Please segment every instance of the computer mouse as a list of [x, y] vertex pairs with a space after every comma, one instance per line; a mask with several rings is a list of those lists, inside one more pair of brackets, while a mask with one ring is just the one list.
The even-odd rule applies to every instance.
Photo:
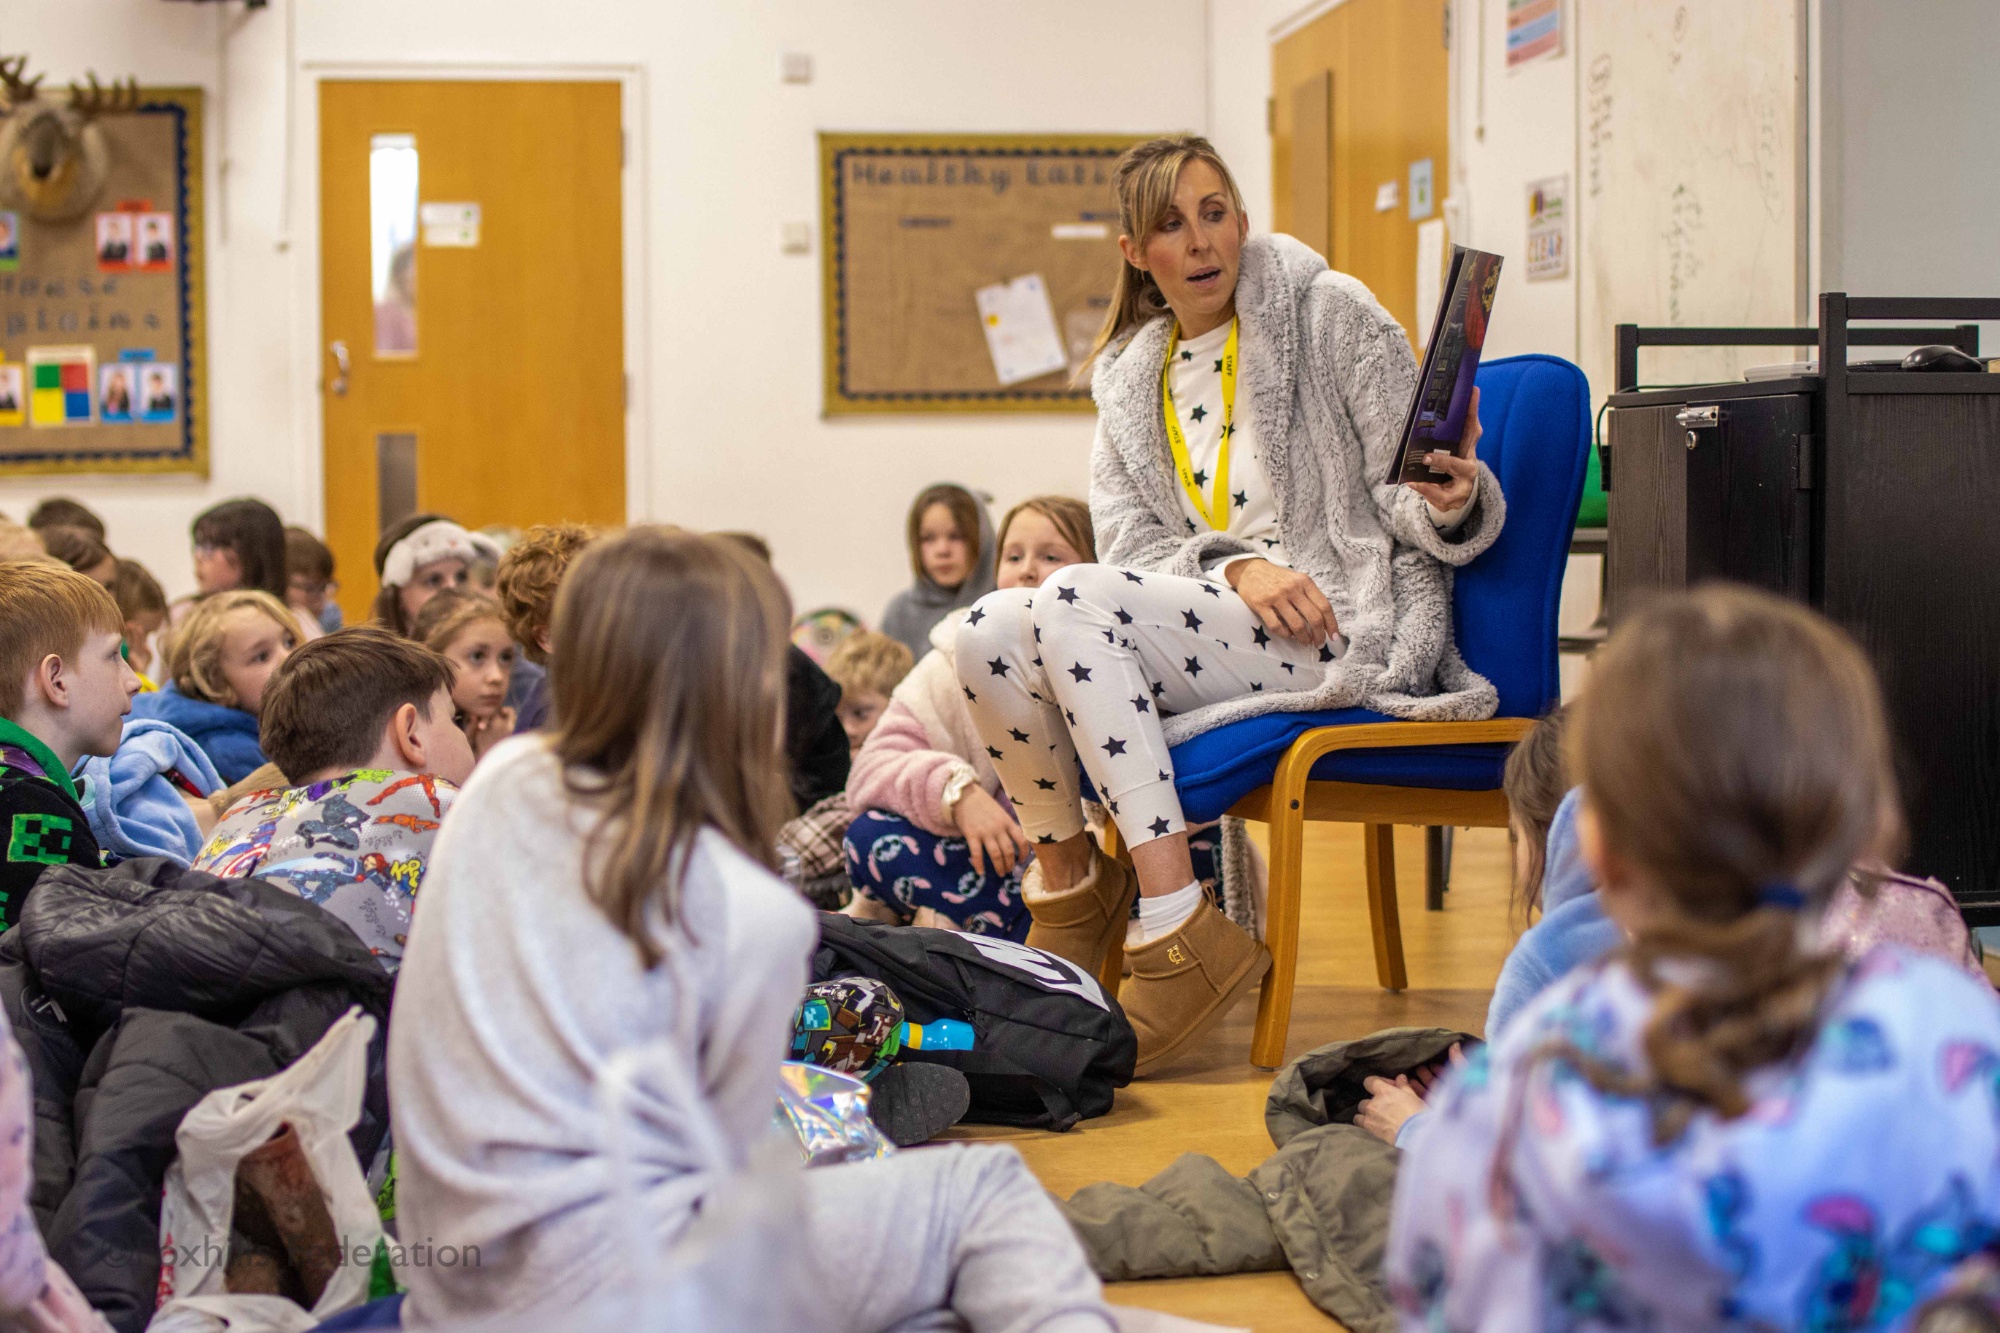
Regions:
[[1935, 344], [1915, 348], [1902, 359], [1901, 365], [1904, 370], [1936, 372], [1984, 372], [1986, 367], [1984, 362], [1951, 345]]

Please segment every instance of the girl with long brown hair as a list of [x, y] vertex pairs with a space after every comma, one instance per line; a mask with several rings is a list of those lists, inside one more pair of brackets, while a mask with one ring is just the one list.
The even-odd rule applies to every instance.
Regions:
[[[1249, 236], [1249, 220], [1227, 166], [1204, 138], [1177, 135], [1134, 146], [1116, 168], [1123, 264], [1093, 359], [1092, 393], [1099, 413], [1089, 500], [1103, 564], [1061, 571], [1035, 592], [1002, 589], [982, 599], [961, 633], [957, 665], [983, 741], [1036, 849], [1022, 892], [1035, 921], [1027, 941], [1095, 971], [1116, 931], [1125, 931], [1132, 983], [1119, 996], [1138, 1033], [1140, 1074], [1178, 1056], [1260, 979], [1270, 960], [1252, 936], [1205, 902], [1193, 870], [1169, 747], [1222, 724], [1263, 713], [1363, 706], [1404, 718], [1490, 717], [1498, 699], [1491, 684], [1468, 670], [1452, 643], [1449, 568], [1474, 560], [1498, 537], [1505, 509], [1495, 474], [1468, 456], [1430, 455], [1442, 482], [1383, 485], [1415, 387], [1418, 366], [1404, 332], [1365, 287], [1289, 236]], [[1113, 813], [1137, 878], [1090, 844], [1080, 805], [1079, 761]], [[1478, 440], [1476, 394], [1464, 452]]]
[[1582, 792], [1578, 831], [1604, 908], [1631, 943], [1549, 989], [1433, 1094], [1428, 1128], [1406, 1145], [1384, 1274], [1410, 1323], [1468, 1329], [1592, 1326], [1659, 1330], [1889, 1328], [2000, 1225], [2000, 1008], [1991, 989], [1948, 962], [1884, 944], [1850, 965], [1821, 933], [1824, 910], [1855, 864], [1893, 860], [1902, 828], [1881, 694], [1866, 659], [1847, 635], [1807, 609], [1746, 589], [1716, 587], [1658, 600], [1623, 625], [1600, 655], [1574, 710], [1564, 748]]
[[[643, 527], [594, 544], [568, 570], [556, 603], [551, 656], [555, 730], [504, 742], [481, 763], [437, 838], [399, 981], [389, 1060], [403, 1237], [482, 1256], [478, 1264], [409, 1268], [408, 1326], [547, 1309], [551, 1328], [591, 1296], [641, 1279], [621, 1264], [633, 1233], [656, 1236], [662, 1254], [700, 1211], [722, 1205], [716, 1151], [738, 1166], [770, 1131], [778, 1077], [816, 937], [811, 909], [772, 872], [778, 826], [793, 812], [781, 750], [790, 606], [771, 569], [735, 541]], [[817, 1285], [829, 1327], [875, 1330], [951, 1307], [974, 1328], [1112, 1328], [1078, 1244], [1011, 1148], [968, 1145], [816, 1170], [805, 1177], [803, 1227], [830, 1277]], [[614, 1056], [642, 1047], [666, 1047], [706, 1104], [700, 1116], [661, 1101], [627, 1129], [626, 1179], [615, 1181], [598, 1085]]]

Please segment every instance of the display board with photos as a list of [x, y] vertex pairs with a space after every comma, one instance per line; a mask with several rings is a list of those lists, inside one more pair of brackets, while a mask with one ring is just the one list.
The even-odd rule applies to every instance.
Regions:
[[97, 118], [111, 155], [105, 184], [80, 217], [49, 223], [0, 202], [0, 474], [72, 472], [208, 473], [203, 255], [202, 94], [198, 88], [142, 89], [137, 109]]

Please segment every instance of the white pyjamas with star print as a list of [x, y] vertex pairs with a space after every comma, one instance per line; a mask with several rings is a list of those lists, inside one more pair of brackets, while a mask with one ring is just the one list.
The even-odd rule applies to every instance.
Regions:
[[1237, 593], [1215, 582], [1099, 565], [1077, 565], [1058, 570], [1037, 589], [1005, 589], [983, 597], [959, 631], [956, 663], [969, 712], [1027, 833], [1038, 842], [1061, 841], [1084, 830], [1077, 764], [1079, 759], [1129, 845], [1136, 845], [1186, 829], [1160, 717], [1256, 693], [1315, 689], [1334, 652], [1271, 635]]

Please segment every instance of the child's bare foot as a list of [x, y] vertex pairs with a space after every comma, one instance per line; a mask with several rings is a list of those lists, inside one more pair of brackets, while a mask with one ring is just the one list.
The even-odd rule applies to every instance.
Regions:
[[963, 927], [957, 922], [927, 907], [920, 907], [915, 910], [911, 924], [915, 926], [956, 931], [962, 931]]

